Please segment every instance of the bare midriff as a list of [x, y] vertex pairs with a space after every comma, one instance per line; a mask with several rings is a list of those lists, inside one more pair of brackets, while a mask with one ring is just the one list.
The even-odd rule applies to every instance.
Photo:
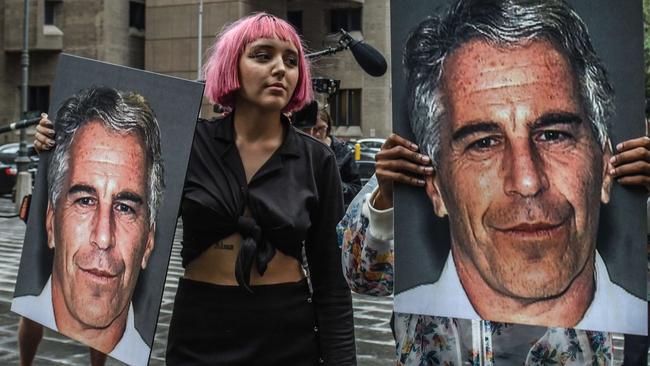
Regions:
[[[235, 265], [242, 238], [236, 233], [214, 243], [195, 259], [187, 265], [184, 275], [186, 279], [222, 285], [238, 285], [235, 276]], [[269, 263], [263, 276], [258, 273], [256, 263], [251, 267], [250, 285], [264, 285], [295, 282], [302, 280], [305, 275], [299, 262], [294, 258], [276, 250], [275, 255]]]

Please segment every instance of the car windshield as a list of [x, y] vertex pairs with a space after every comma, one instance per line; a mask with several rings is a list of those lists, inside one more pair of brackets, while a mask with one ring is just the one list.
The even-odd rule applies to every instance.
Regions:
[[0, 153], [4, 153], [8, 154], [17, 153], [19, 148], [19, 145], [17, 144], [8, 144], [0, 147]]

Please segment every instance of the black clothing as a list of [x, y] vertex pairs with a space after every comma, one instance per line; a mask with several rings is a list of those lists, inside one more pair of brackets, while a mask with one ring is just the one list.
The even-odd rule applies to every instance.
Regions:
[[179, 282], [174, 311], [169, 330], [167, 365], [206, 365], [223, 366], [276, 365], [314, 366], [318, 364], [319, 350], [315, 315], [306, 280], [295, 283], [287, 283], [272, 285], [252, 286], [253, 294], [240, 286], [224, 286], [180, 278]]
[[330, 135], [331, 143], [330, 147], [334, 153], [341, 178], [342, 188], [344, 198], [344, 202], [347, 206], [362, 188], [361, 178], [358, 171], [358, 167], [352, 152], [345, 146], [345, 143]]
[[[292, 127], [283, 115], [282, 120], [285, 132], [283, 143], [247, 184], [244, 169], [235, 142], [233, 113], [223, 119], [210, 121], [200, 120], [197, 126], [185, 183], [182, 211], [184, 229], [182, 256], [184, 266], [212, 244], [238, 231], [243, 239], [236, 265], [237, 282], [248, 287], [250, 271], [253, 262], [257, 262], [257, 270], [262, 274], [277, 249], [300, 260], [303, 241], [311, 274], [313, 298], [319, 329], [320, 348], [326, 363], [334, 365], [349, 365], [355, 363], [355, 352], [351, 298], [349, 289], [343, 277], [335, 227], [343, 214], [340, 181], [334, 156], [324, 144]], [[253, 217], [242, 217], [247, 207]], [[265, 307], [264, 303], [254, 301], [258, 307]]]

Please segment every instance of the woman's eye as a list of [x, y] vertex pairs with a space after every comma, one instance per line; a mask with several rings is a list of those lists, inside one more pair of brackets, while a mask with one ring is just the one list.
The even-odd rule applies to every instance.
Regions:
[[285, 63], [290, 66], [294, 67], [298, 66], [298, 58], [293, 56], [285, 58]]
[[268, 53], [264, 52], [260, 52], [253, 54], [253, 58], [254, 58], [261, 61], [267, 61], [271, 59], [271, 57]]

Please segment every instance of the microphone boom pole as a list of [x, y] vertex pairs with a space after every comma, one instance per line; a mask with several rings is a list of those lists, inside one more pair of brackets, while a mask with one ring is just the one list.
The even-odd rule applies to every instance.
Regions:
[[8, 125], [0, 127], [0, 134], [12, 131], [26, 128], [38, 124], [41, 118], [40, 116], [34, 118], [21, 120], [16, 122], [11, 123]]

